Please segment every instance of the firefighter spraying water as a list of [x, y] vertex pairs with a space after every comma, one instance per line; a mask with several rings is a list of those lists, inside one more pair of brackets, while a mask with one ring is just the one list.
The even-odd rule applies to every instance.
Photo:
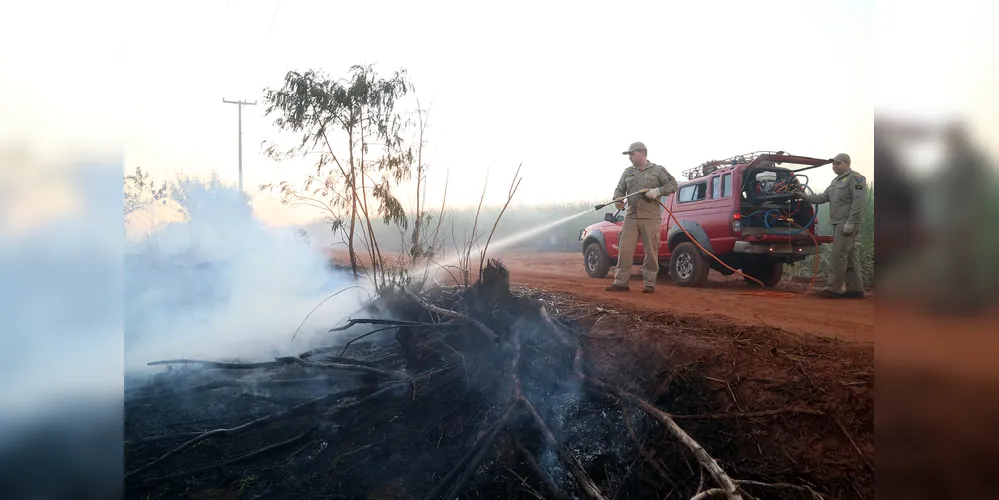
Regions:
[[[627, 269], [632, 262], [652, 258], [665, 263], [674, 282], [681, 286], [702, 286], [711, 268], [726, 276], [736, 274], [761, 287], [757, 294], [781, 281], [783, 266], [815, 255], [811, 288], [818, 273], [820, 245], [835, 242], [834, 237], [817, 235], [818, 214], [816, 204], [826, 202], [822, 195], [812, 194], [804, 171], [840, 161], [792, 155], [780, 151], [752, 153], [718, 161], [707, 162], [694, 169], [683, 171], [688, 180], [680, 183], [673, 194], [663, 195], [663, 190], [648, 186], [616, 191], [613, 201], [595, 206], [596, 211], [613, 203], [618, 209], [618, 214], [605, 213], [605, 222], [592, 225], [579, 231], [587, 274], [596, 278], [604, 277], [612, 264]], [[646, 202], [654, 207], [660, 239], [637, 251], [634, 246], [626, 248], [624, 225], [628, 224], [628, 214], [622, 220], [619, 214], [625, 203]], [[629, 273], [617, 276], [609, 291], [625, 291], [630, 277]], [[830, 222], [835, 226], [847, 218], [838, 207]], [[820, 293], [819, 297], [853, 297], [859, 294]], [[862, 183], [861, 193], [867, 188], [859, 176], [850, 188]], [[649, 291], [647, 273], [643, 273], [645, 291]], [[851, 202], [848, 217], [857, 218]], [[801, 168], [789, 169], [781, 164], [798, 164]], [[629, 167], [623, 177], [627, 179], [631, 170], [636, 167]], [[854, 221], [856, 233], [861, 221]], [[791, 293], [781, 293], [786, 296], [799, 296]]]

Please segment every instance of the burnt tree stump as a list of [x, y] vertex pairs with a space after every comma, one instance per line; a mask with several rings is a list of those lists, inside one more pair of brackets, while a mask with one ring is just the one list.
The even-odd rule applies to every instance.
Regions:
[[479, 302], [488, 303], [491, 305], [496, 305], [508, 302], [512, 297], [510, 289], [510, 277], [508, 269], [497, 259], [489, 259], [480, 276], [473, 287]]

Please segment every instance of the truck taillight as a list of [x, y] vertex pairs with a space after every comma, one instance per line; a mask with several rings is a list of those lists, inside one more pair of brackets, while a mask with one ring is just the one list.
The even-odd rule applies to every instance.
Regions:
[[741, 232], [741, 214], [737, 211], [732, 213], [731, 220], [731, 230], [734, 235], [739, 235]]

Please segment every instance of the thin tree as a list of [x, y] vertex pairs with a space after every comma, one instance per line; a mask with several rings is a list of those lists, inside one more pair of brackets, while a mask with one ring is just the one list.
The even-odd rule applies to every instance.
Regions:
[[[128, 238], [128, 231], [137, 215], [157, 204], [166, 204], [169, 193], [169, 185], [164, 182], [157, 183], [151, 180], [148, 172], [143, 172], [140, 167], [136, 167], [134, 174], [125, 175], [123, 179], [124, 211], [124, 222], [123, 227]], [[150, 223], [154, 219], [150, 218]]]
[[366, 245], [373, 271], [371, 278], [379, 288], [379, 272], [385, 278], [384, 264], [371, 221], [372, 212], [382, 217], [385, 224], [394, 223], [405, 230], [409, 223], [404, 209], [391, 188], [409, 179], [414, 153], [402, 136], [410, 123], [396, 111], [397, 101], [413, 90], [405, 70], [396, 71], [388, 78], [379, 77], [370, 66], [354, 65], [347, 78], [335, 80], [320, 72], [310, 70], [303, 73], [291, 71], [286, 74], [283, 86], [278, 90], [265, 89], [266, 115], [278, 114], [274, 124], [284, 130], [302, 134], [300, 144], [290, 149], [279, 152], [273, 144], [265, 151], [271, 158], [282, 159], [320, 149], [314, 175], [309, 175], [299, 189], [286, 182], [280, 184], [283, 202], [317, 206], [327, 211], [334, 232], [344, 230], [343, 212], [350, 213], [346, 225], [348, 249], [353, 276], [359, 277], [355, 239], [358, 235]]
[[168, 185], [165, 183], [160, 183], [158, 187], [156, 183], [150, 179], [148, 172], [143, 172], [140, 167], [136, 167], [135, 174], [125, 175], [123, 179], [124, 197], [124, 215], [126, 219], [133, 213], [138, 212], [147, 208], [158, 202], [164, 202], [168, 194]]

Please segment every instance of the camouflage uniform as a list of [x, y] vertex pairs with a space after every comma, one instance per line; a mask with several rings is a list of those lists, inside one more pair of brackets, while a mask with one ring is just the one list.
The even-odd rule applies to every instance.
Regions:
[[[839, 294], [841, 286], [845, 283], [847, 296], [863, 297], [863, 279], [856, 248], [856, 240], [862, 224], [861, 220], [867, 197], [867, 183], [865, 177], [851, 169], [837, 176], [821, 194], [802, 194], [800, 198], [808, 203], [815, 204], [829, 203], [829, 217], [835, 233], [826, 277], [825, 294]], [[834, 160], [850, 162], [849, 155], [839, 153]]]
[[[660, 189], [660, 198], [649, 200], [642, 193], [628, 198], [627, 210], [619, 240], [619, 257], [612, 286], [628, 287], [635, 250], [639, 237], [643, 242], [645, 256], [642, 270], [644, 286], [648, 289], [654, 287], [659, 269], [658, 254], [661, 236], [662, 209], [659, 200], [677, 190], [677, 181], [665, 168], [660, 165], [647, 161], [644, 167], [630, 166], [623, 171], [614, 193], [614, 199], [643, 190]], [[642, 143], [634, 143], [625, 154], [640, 149], [646, 149]]]

